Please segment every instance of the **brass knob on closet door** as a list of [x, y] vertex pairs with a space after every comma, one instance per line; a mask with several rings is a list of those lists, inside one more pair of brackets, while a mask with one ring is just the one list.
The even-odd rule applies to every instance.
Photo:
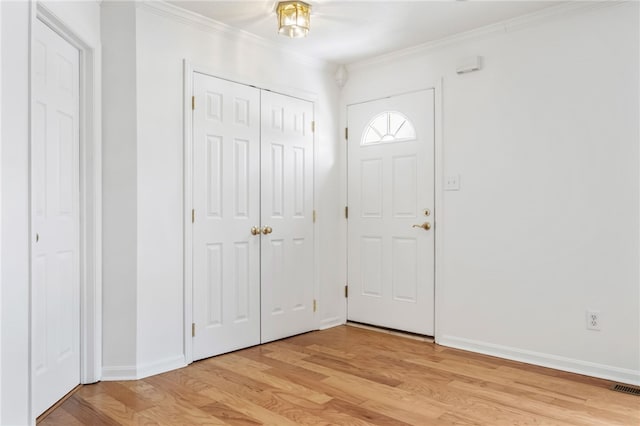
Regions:
[[261, 232], [259, 227], [258, 227], [255, 226], [251, 228], [251, 234], [255, 236], [255, 235], [259, 235], [260, 233]]
[[431, 229], [431, 224], [428, 222], [424, 222], [424, 223], [420, 225], [418, 224], [412, 225], [412, 228], [421, 228], [427, 231]]
[[262, 233], [265, 235], [269, 234], [273, 232], [272, 228], [268, 226], [265, 226], [264, 228], [263, 226]]

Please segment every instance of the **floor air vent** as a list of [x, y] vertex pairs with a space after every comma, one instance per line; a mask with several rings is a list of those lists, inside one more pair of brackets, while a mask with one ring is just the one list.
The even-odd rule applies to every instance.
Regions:
[[616, 384], [611, 389], [615, 391], [616, 391], [633, 395], [640, 396], [640, 388], [632, 386]]

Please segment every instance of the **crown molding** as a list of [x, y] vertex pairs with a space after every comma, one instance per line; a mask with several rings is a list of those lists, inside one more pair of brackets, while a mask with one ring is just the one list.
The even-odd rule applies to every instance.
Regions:
[[374, 57], [357, 61], [347, 65], [347, 69], [351, 71], [395, 61], [408, 57], [421, 55], [435, 50], [488, 36], [515, 31], [552, 21], [551, 20], [564, 18], [595, 9], [620, 5], [631, 2], [623, 0], [603, 0], [601, 1], [571, 1], [535, 12], [450, 36], [392, 52]]
[[286, 54], [286, 57], [301, 65], [316, 69], [325, 70], [332, 70], [336, 67], [333, 63], [308, 56], [292, 51], [252, 33], [238, 29], [191, 11], [179, 7], [161, 0], [144, 0], [137, 3], [137, 6], [156, 14], [174, 19], [176, 21], [194, 27], [194, 26], [203, 31], [223, 36], [230, 40], [236, 41], [238, 40], [257, 45], [263, 48], [276, 52]]

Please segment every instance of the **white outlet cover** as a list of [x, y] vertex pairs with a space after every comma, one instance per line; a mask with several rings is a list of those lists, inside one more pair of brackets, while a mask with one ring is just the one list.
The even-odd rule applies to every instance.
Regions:
[[587, 310], [586, 314], [587, 318], [586, 317], [587, 323], [587, 329], [590, 330], [600, 331], [601, 329], [601, 315], [599, 311], [593, 310]]
[[444, 186], [444, 190], [447, 191], [456, 191], [460, 190], [460, 175], [450, 175], [445, 177]]

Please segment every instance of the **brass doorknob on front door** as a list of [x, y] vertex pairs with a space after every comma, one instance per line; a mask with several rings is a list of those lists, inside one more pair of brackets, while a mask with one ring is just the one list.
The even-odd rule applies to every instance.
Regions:
[[424, 223], [420, 225], [419, 224], [415, 224], [411, 227], [416, 228], [421, 228], [427, 231], [431, 229], [431, 224], [428, 222], [424, 222]]
[[269, 234], [273, 232], [272, 228], [268, 226], [265, 226], [264, 228], [263, 226], [262, 233], [265, 235]]
[[261, 229], [255, 226], [251, 228], [251, 234], [255, 236], [255, 235], [259, 235], [261, 231], [259, 230]]

